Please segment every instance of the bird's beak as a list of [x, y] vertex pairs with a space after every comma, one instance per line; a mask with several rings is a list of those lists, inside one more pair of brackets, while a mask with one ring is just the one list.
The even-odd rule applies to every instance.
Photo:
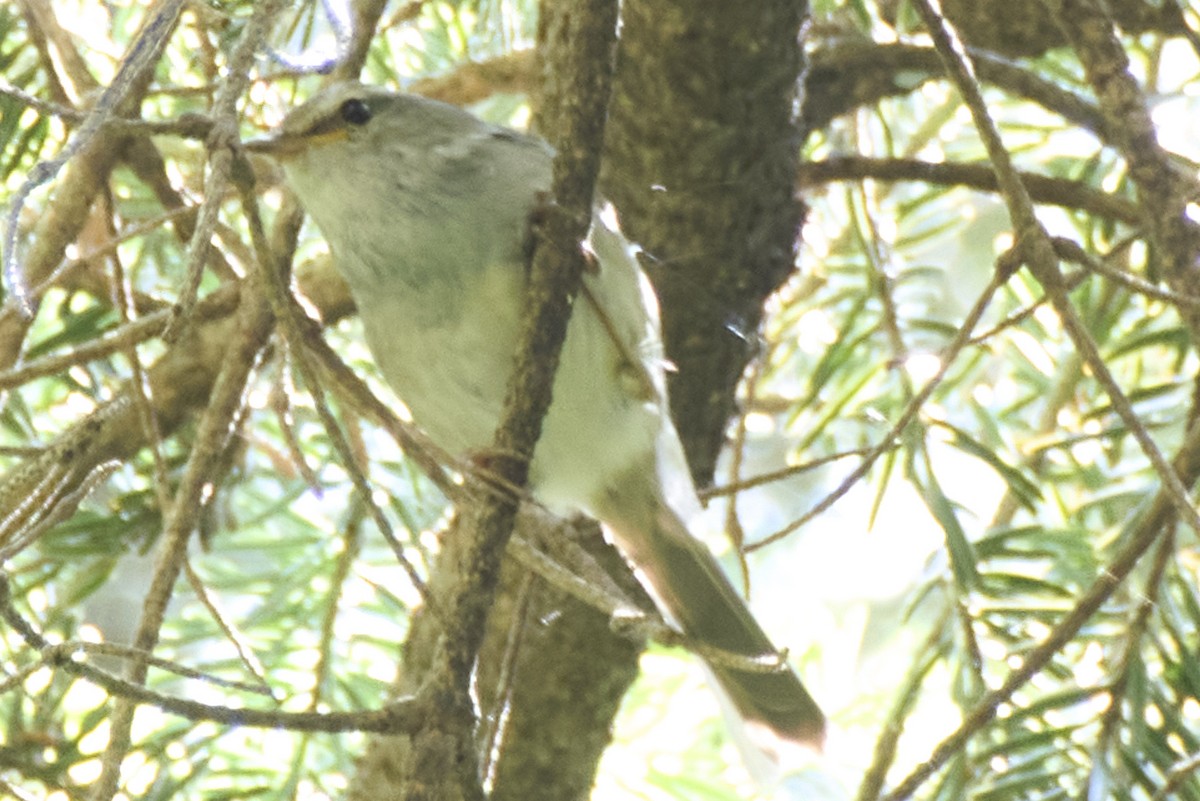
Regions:
[[290, 156], [294, 155], [302, 150], [304, 146], [303, 139], [296, 137], [291, 137], [281, 134], [274, 134], [269, 136], [250, 140], [243, 142], [243, 147], [247, 152], [267, 156], [277, 160], [285, 160]]
[[335, 128], [328, 130], [311, 130], [300, 133], [277, 132], [269, 136], [246, 141], [242, 144], [246, 151], [267, 156], [281, 162], [285, 161], [311, 148], [329, 143], [346, 139], [347, 133], [344, 128]]

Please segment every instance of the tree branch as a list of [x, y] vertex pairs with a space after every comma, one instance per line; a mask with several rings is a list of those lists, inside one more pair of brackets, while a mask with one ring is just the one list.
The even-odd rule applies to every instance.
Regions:
[[[501, 417], [489, 459], [490, 467], [504, 485], [523, 488], [544, 416], [550, 404], [552, 383], [574, 296], [585, 266], [580, 246], [589, 228], [612, 71], [612, 50], [616, 35], [617, 5], [613, 0], [581, 0], [572, 15], [574, 51], [564, 79], [574, 88], [554, 164], [553, 204], [539, 214], [527, 304], [529, 311], [523, 327]], [[439, 713], [426, 720], [426, 728], [414, 738], [412, 786], [445, 789], [437, 797], [482, 799], [470, 690], [471, 675], [484, 634], [486, 618], [498, 581], [502, 556], [511, 535], [519, 498], [487, 492], [468, 510], [461, 530], [445, 544], [431, 584], [435, 613], [443, 631], [423, 695]]]

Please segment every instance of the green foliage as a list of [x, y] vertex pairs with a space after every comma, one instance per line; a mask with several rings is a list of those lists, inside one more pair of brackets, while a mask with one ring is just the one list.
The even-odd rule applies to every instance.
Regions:
[[[1038, 671], [974, 728], [917, 795], [927, 799], [1200, 799], [1200, 569], [1193, 532], [1162, 516], [1156, 542], [1071, 635], [1044, 657], [1039, 650], [1153, 518], [1163, 482], [1029, 270], [1006, 277], [960, 350], [949, 350], [1012, 243], [1006, 209], [992, 190], [870, 178], [807, 189], [810, 208], [796, 277], [773, 301], [759, 366], [746, 382], [738, 459], [727, 459], [730, 484], [787, 464], [813, 467], [738, 495], [739, 532], [753, 547], [816, 507], [874, 447], [879, 458], [831, 509], [749, 559], [756, 597], [779, 624], [838, 733], [801, 779], [805, 798], [844, 797], [874, 770], [897, 784], [1025, 661], [1045, 658]], [[377, 708], [386, 696], [418, 596], [362, 506], [310, 395], [296, 384], [279, 339], [246, 388], [246, 408], [226, 440], [195, 525], [197, 535], [154, 655], [205, 677], [151, 668], [151, 690], [206, 703], [292, 711]], [[170, 500], [199, 441], [192, 420], [122, 463], [73, 513], [4, 565], [18, 611], [56, 641], [128, 642], [152, 576]], [[1073, 241], [1110, 272], [1064, 263], [1071, 304], [1143, 427], [1168, 457], [1188, 452], [1187, 429], [1196, 416], [1193, 301], [1148, 292], [1116, 275], [1164, 286], [1166, 268], [1148, 233], [1088, 208], [1046, 202], [1037, 208], [1050, 233]], [[96, 342], [128, 325], [111, 291], [119, 273], [138, 317], [168, 309], [179, 299], [188, 242], [164, 217], [166, 188], [189, 208], [205, 190], [201, 144], [169, 133], [155, 136], [164, 182], [126, 161], [113, 170], [71, 255], [81, 260], [54, 280], [14, 355], [27, 364]], [[138, 715], [125, 789], [141, 799], [318, 799], [342, 795], [366, 736], [320, 735], [187, 720], [147, 706]], [[0, 780], [36, 796], [79, 791], [98, 775], [112, 701], [93, 685], [46, 663], [7, 624], [0, 629]], [[713, 712], [676, 723], [657, 707], [709, 697], [685, 660], [651, 652], [647, 679], [632, 693], [596, 797], [728, 799], [751, 793]], [[530, 47], [535, 31], [531, 1], [424, 2], [411, 18], [394, 17], [372, 40], [363, 79], [401, 85]], [[846, 109], [804, 146], [810, 161], [849, 154], [950, 163], [981, 162], [986, 154], [956, 92], [932, 77], [904, 95]], [[34, 165], [59, 153], [81, 115], [59, 113], [57, 75], [15, 6], [0, 5], [0, 172], [7, 200]], [[1125, 162], [1108, 142], [1025, 98], [1020, 86], [989, 85], [987, 105], [1019, 167], [1134, 204], [1142, 201]], [[137, 380], [128, 347], [8, 386], [0, 407], [3, 468], [8, 471]], [[158, 121], [205, 112], [254, 3], [198, 6], [167, 45], [142, 114]], [[344, 422], [409, 559], [424, 574], [445, 520], [445, 501], [387, 434], [338, 397], [330, 404]], [[1198, 117], [1190, 90], [1200, 62], [1178, 37], [1147, 33], [1122, 39], [1144, 88], [1165, 110], [1154, 118], [1164, 136]], [[141, 5], [80, 3], [62, 9], [104, 24], [62, 31], [100, 84], [110, 79], [142, 16]], [[245, 133], [259, 132], [320, 79], [263, 60], [244, 113]], [[224, 205], [203, 297], [258, 269], [238, 208]], [[873, 3], [813, 3], [826, 30], [807, 44], [818, 53], [848, 30], [865, 41], [888, 24]], [[286, 53], [315, 53], [334, 40], [319, 2], [290, 9], [271, 44]], [[1064, 48], [1020, 63], [1021, 69], [1083, 97], [1090, 92], [1074, 53]], [[379, 388], [354, 322], [325, 329], [332, 346]], [[36, 191], [22, 212], [21, 253], [55, 195]], [[301, 271], [325, 256], [315, 230], [304, 229], [297, 249]], [[1170, 138], [1181, 172], [1200, 161], [1194, 138]], [[139, 369], [153, 365], [173, 344], [156, 338], [137, 345]], [[522, 101], [506, 94], [483, 105], [498, 118], [514, 117]], [[891, 4], [901, 33], [918, 26], [909, 3]], [[121, 659], [97, 652], [88, 661], [119, 672]]]

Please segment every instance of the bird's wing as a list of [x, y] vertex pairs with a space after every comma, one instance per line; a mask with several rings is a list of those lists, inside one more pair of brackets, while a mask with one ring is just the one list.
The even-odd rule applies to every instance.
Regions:
[[610, 207], [595, 211], [587, 244], [594, 258], [584, 275], [581, 297], [606, 330], [624, 363], [621, 378], [629, 393], [649, 403], [665, 404], [666, 395], [665, 378], [666, 363], [661, 337], [658, 304], [653, 288], [637, 262], [636, 248], [627, 241], [616, 225], [615, 214]]

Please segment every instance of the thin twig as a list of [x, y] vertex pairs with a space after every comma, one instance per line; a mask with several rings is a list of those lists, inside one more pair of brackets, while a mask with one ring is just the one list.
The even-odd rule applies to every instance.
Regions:
[[270, 689], [265, 667], [255, 654], [253, 648], [231, 619], [220, 607], [218, 602], [193, 567], [190, 560], [185, 558], [183, 566], [185, 577], [193, 593], [208, 612], [210, 617], [233, 647], [238, 659], [249, 674], [259, 681], [252, 691], [274, 698], [274, 693]]
[[[197, 435], [164, 526], [152, 584], [146, 595], [133, 645], [147, 653], [154, 649], [176, 579], [180, 572], [199, 507], [234, 420], [242, 404], [247, 381], [271, 330], [270, 313], [254, 290], [262, 289], [249, 280], [243, 288], [238, 314], [240, 324], [236, 341], [231, 345], [198, 428]], [[209, 192], [201, 209], [189, 253], [189, 269], [197, 275], [203, 266], [221, 194], [228, 185], [233, 161], [232, 146], [237, 140], [237, 104], [249, 82], [249, 72], [283, 0], [266, 0], [257, 4], [231, 54], [226, 75], [212, 106], [217, 124], [211, 139]], [[137, 699], [125, 694], [115, 702], [110, 719], [110, 739], [101, 759], [102, 768], [94, 790], [95, 801], [109, 801], [118, 791], [121, 764], [130, 747], [133, 715]], [[146, 663], [136, 659], [127, 666], [127, 681], [135, 686], [145, 682]], [[182, 308], [191, 309], [185, 293]], [[207, 213], [212, 220], [203, 224]]]
[[[873, 179], [881, 181], [911, 181], [944, 186], [956, 186], [983, 191], [997, 191], [998, 185], [994, 171], [986, 164], [923, 161], [910, 158], [878, 158], [863, 156], [840, 156], [802, 163], [798, 172], [798, 183], [801, 188], [837, 181]], [[1114, 219], [1139, 227], [1144, 223], [1137, 204], [1090, 187], [1081, 182], [1022, 171], [1019, 175], [1035, 202], [1088, 212], [1093, 215]]]
[[[734, 482], [717, 485], [700, 491], [699, 494], [702, 500], [708, 500], [741, 492], [761, 486], [786, 480], [822, 467], [833, 462], [856, 456], [867, 456], [873, 449], [869, 447], [845, 450], [808, 460], [799, 464], [791, 465]], [[900, 447], [894, 441], [891, 448]]]
[[798, 518], [783, 528], [747, 546], [747, 552], [762, 548], [786, 537], [826, 511], [855, 487], [880, 457], [894, 449], [897, 441], [947, 375], [951, 366], [970, 341], [972, 332], [982, 317], [993, 296], [1010, 274], [1014, 256], [1011, 252], [1001, 256], [993, 273], [992, 279], [967, 314], [952, 340], [940, 355], [938, 370], [912, 398], [884, 437], [866, 453], [863, 459], [842, 481], [839, 485]]
[[[73, 658], [75, 653], [86, 648], [80, 643], [51, 644], [21, 616], [14, 607], [10, 581], [6, 572], [0, 569], [0, 618], [32, 647], [41, 652], [41, 663], [79, 677], [105, 690], [118, 699], [136, 705], [146, 704], [196, 722], [210, 721], [229, 726], [246, 726], [274, 730], [333, 733], [348, 732], [412, 732], [419, 728], [430, 713], [427, 703], [421, 699], [408, 697], [397, 699], [378, 709], [352, 712], [310, 712], [294, 713], [214, 705], [164, 695]], [[148, 655], [135, 649], [127, 649], [123, 655], [140, 661]]]
[[[1155, 502], [1161, 516], [1164, 503], [1196, 530], [1200, 530], [1200, 520], [1175, 469], [1160, 453], [1099, 356], [1097, 349], [1065, 296], [1052, 241], [1038, 222], [1030, 199], [991, 120], [968, 59], [955, 35], [931, 0], [916, 0], [916, 5], [971, 114], [991, 160], [1017, 233], [1018, 246], [1027, 265], [1045, 288], [1063, 324], [1084, 361], [1090, 367], [1120, 415], [1133, 432], [1162, 481], [1162, 490]], [[967, 741], [993, 718], [1000, 705], [1010, 700], [1017, 689], [1041, 670], [1113, 593], [1161, 533], [1159, 526], [1148, 523], [1125, 547], [1041, 644], [1028, 653], [1021, 666], [1011, 671], [999, 688], [989, 693], [967, 713], [959, 727], [936, 746], [930, 756], [885, 797], [889, 801], [910, 798], [917, 788], [964, 746]], [[1162, 518], [1148, 515], [1154, 524]]]
[[426, 603], [431, 603], [423, 577], [406, 555], [404, 545], [395, 534], [395, 530], [374, 499], [370, 484], [341, 427], [329, 407], [319, 375], [305, 348], [306, 339], [302, 332], [303, 321], [297, 305], [288, 292], [281, 273], [277, 268], [278, 263], [267, 242], [251, 185], [239, 182], [244, 212], [249, 223], [252, 241], [257, 252], [261, 276], [267, 299], [288, 343], [293, 344], [290, 353], [304, 381], [318, 416], [360, 500], [411, 582]]
[[53, 178], [63, 166], [91, 141], [144, 71], [153, 66], [184, 4], [184, 0], [161, 0], [151, 17], [131, 47], [111, 83], [96, 100], [86, 119], [56, 158], [38, 163], [28, 174], [25, 181], [10, 200], [4, 238], [3, 277], [6, 289], [15, 298], [19, 308], [26, 317], [32, 317], [34, 309], [25, 275], [21, 269], [18, 247], [18, 237], [20, 216], [26, 201], [35, 189]]

